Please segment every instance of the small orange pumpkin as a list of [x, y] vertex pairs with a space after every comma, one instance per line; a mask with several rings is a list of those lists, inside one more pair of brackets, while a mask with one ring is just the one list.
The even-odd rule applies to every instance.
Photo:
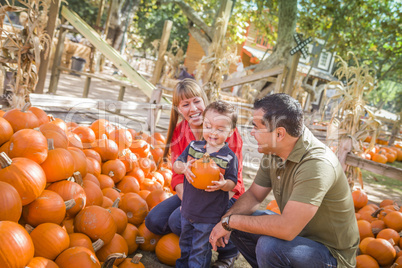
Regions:
[[176, 265], [175, 264], [177, 259], [179, 259], [181, 255], [181, 251], [179, 245], [179, 238], [176, 234], [172, 233], [165, 235], [157, 242], [155, 250], [156, 255], [159, 261], [163, 263], [172, 266]]
[[210, 158], [209, 154], [205, 153], [203, 157], [195, 161], [192, 166], [191, 169], [192, 172], [195, 176], [194, 180], [192, 184], [195, 188], [202, 189], [206, 190], [208, 186], [213, 186], [212, 181], [219, 181], [219, 176], [220, 172], [219, 168], [214, 161]]

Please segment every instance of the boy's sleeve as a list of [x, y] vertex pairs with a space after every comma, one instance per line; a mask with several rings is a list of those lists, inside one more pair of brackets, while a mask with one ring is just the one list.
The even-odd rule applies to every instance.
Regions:
[[229, 163], [228, 167], [226, 168], [224, 178], [227, 180], [232, 180], [236, 185], [237, 183], [238, 177], [237, 179], [238, 171], [238, 160], [235, 154], [234, 153], [230, 155], [233, 157]]
[[188, 154], [189, 150], [190, 147], [193, 142], [191, 142], [186, 148], [177, 158], [175, 162], [178, 161], [182, 162], [187, 163]]

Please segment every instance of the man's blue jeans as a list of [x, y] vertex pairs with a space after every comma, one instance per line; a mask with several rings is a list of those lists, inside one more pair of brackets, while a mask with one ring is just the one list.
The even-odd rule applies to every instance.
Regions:
[[[328, 267], [337, 267], [337, 260], [333, 257], [328, 249], [322, 244], [306, 238], [298, 236], [291, 241], [287, 241], [273, 237], [261, 235], [252, 234], [240, 231], [234, 230], [231, 235], [231, 240], [237, 247], [242, 254], [252, 267], [262, 267], [266, 268], [271, 267], [292, 267], [299, 268]], [[276, 214], [273, 212], [268, 210], [266, 211], [257, 211], [252, 215]]]
[[[159, 235], [164, 235], [172, 232], [179, 236], [180, 236], [181, 232], [181, 215], [180, 210], [181, 202], [180, 198], [175, 195], [165, 200], [156, 206], [150, 211], [145, 220], [145, 224], [148, 229], [152, 232]], [[219, 255], [218, 258], [223, 260], [224, 259], [232, 258], [238, 255], [238, 251], [236, 247], [231, 241], [224, 247], [219, 247], [218, 250]], [[229, 200], [228, 209], [233, 205], [236, 200], [233, 198]]]
[[209, 237], [211, 232], [213, 228], [216, 224], [212, 223], [197, 223], [191, 222], [183, 217], [181, 217], [181, 221], [182, 231], [180, 237], [179, 243], [181, 252], [181, 256], [176, 262], [176, 268], [207, 268], [210, 266], [212, 254], [212, 247], [209, 241]]

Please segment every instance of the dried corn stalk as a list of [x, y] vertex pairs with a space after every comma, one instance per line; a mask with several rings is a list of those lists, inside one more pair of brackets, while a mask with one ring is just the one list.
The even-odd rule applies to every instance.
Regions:
[[[0, 55], [0, 64], [10, 71], [15, 73], [15, 84], [13, 89], [13, 93], [8, 101], [11, 107], [16, 108], [22, 108], [26, 101], [30, 92], [34, 92], [38, 79], [38, 74], [40, 63], [40, 55], [41, 51], [45, 50], [45, 58], [47, 57], [50, 46], [51, 40], [50, 36], [44, 31], [47, 24], [47, 11], [50, 5], [50, 0], [17, 0], [23, 7], [11, 6], [7, 0], [7, 5], [0, 5], [0, 35], [1, 33], [0, 44], [1, 48]], [[23, 17], [23, 30], [18, 29], [13, 25], [7, 29], [3, 25], [4, 18], [8, 17], [7, 12], [15, 12], [20, 15], [20, 21]]]
[[[329, 145], [333, 145], [337, 142], [337, 154], [348, 178], [349, 185], [353, 187], [354, 181], [358, 179], [363, 188], [360, 169], [345, 164], [346, 155], [350, 152], [361, 152], [363, 147], [362, 141], [369, 135], [375, 136], [375, 133], [381, 124], [381, 122], [375, 119], [374, 114], [366, 104], [363, 98], [363, 93], [371, 91], [374, 87], [374, 79], [373, 70], [364, 65], [360, 66], [354, 54], [349, 52], [353, 56], [356, 66], [349, 66], [343, 59], [339, 57], [341, 65], [334, 75], [338, 77], [339, 81], [330, 82], [327, 87], [334, 86], [337, 93], [328, 100], [340, 100], [338, 104], [334, 108], [327, 134], [327, 141], [330, 141]], [[375, 137], [373, 137], [371, 146], [374, 146]]]
[[[200, 81], [205, 69], [205, 65], [209, 66], [204, 85], [204, 89], [210, 101], [212, 101], [220, 99], [219, 93], [220, 91], [220, 87], [223, 81], [223, 76], [230, 73], [229, 72], [230, 65], [238, 63], [240, 58], [237, 54], [237, 50], [228, 45], [225, 39], [224, 35], [221, 37], [214, 41], [209, 47], [208, 56], [204, 56], [199, 62], [197, 66], [196, 73], [196, 80]], [[224, 27], [225, 18], [219, 18], [216, 23], [217, 27], [216, 34], [219, 34], [220, 28]]]
[[184, 58], [185, 56], [183, 50], [181, 49], [177, 40], [174, 40], [170, 49], [166, 52], [165, 57], [166, 62], [165, 63], [162, 78], [161, 80], [162, 84], [166, 84], [168, 79], [173, 79], [178, 76], [180, 69], [180, 65], [184, 62]]

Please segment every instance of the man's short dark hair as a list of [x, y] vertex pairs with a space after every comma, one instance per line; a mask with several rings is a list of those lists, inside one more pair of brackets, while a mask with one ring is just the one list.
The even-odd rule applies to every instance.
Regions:
[[266, 97], [255, 101], [254, 106], [254, 110], [261, 109], [264, 111], [263, 124], [271, 131], [275, 130], [278, 127], [284, 127], [289, 135], [293, 137], [300, 137], [303, 131], [304, 121], [303, 111], [299, 102], [287, 94], [281, 93], [264, 96]]

